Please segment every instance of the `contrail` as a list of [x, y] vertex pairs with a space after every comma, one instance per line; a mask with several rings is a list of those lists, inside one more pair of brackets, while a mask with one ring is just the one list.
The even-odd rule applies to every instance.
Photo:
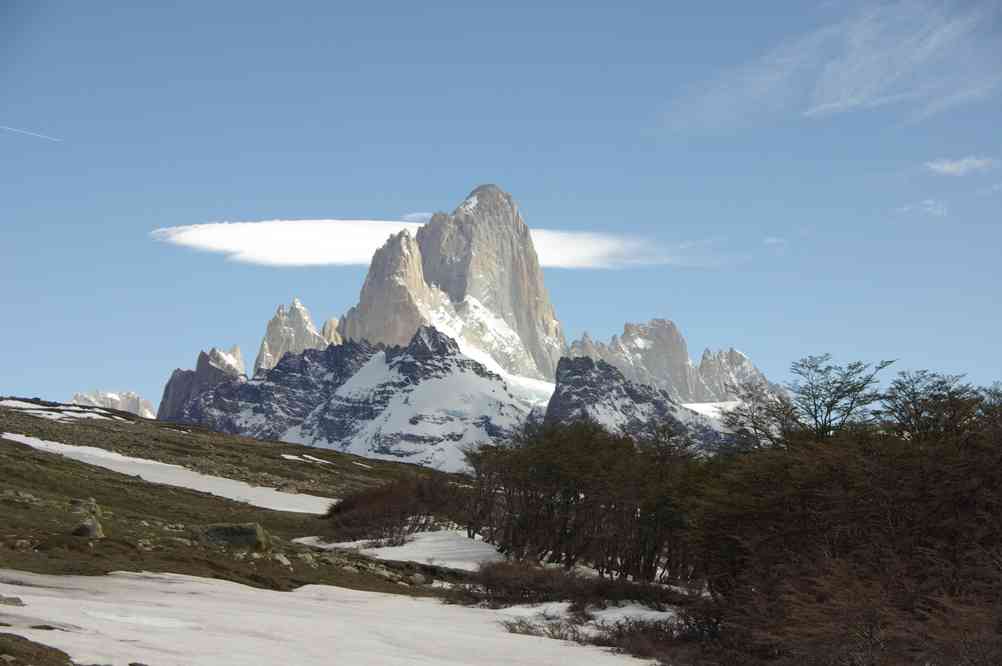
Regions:
[[62, 139], [21, 129], [5, 126], [0, 126], [0, 130], [5, 130], [26, 135], [44, 139], [55, 142], [61, 142]]

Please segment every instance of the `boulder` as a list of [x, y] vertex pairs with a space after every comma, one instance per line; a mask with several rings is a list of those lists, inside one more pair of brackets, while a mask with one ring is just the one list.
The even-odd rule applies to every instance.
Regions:
[[259, 523], [218, 523], [194, 527], [190, 530], [195, 540], [203, 544], [252, 549], [258, 551], [269, 550], [271, 543], [270, 535]]
[[81, 537], [91, 539], [103, 539], [105, 536], [101, 523], [95, 516], [91, 515], [86, 518], [71, 532], [72, 536]]

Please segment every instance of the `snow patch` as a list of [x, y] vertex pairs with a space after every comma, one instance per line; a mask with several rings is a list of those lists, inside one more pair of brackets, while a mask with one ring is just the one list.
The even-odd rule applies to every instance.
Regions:
[[324, 515], [335, 499], [303, 494], [282, 493], [271, 488], [257, 487], [240, 481], [198, 473], [180, 466], [147, 459], [126, 456], [97, 447], [76, 446], [38, 439], [33, 437], [5, 432], [0, 434], [0, 439], [5, 439], [27, 445], [38, 450], [56, 454], [88, 464], [131, 476], [139, 476], [147, 482], [182, 487], [273, 510]]

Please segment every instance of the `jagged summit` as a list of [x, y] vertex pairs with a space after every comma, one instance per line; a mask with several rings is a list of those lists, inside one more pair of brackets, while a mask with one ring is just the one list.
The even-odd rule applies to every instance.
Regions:
[[361, 339], [404, 346], [421, 326], [432, 325], [457, 340], [460, 347], [476, 356], [485, 357], [500, 370], [517, 375], [551, 379], [566, 343], [545, 287], [531, 235], [512, 197], [495, 185], [483, 185], [474, 189], [452, 214], [437, 213], [412, 236], [407, 230], [390, 237], [374, 256], [357, 305], [349, 310], [338, 325], [343, 339]]
[[330, 342], [330, 338], [320, 333], [314, 324], [309, 311], [298, 298], [293, 298], [289, 306], [279, 305], [274, 316], [269, 322], [254, 365], [254, 376], [262, 370], [274, 367], [285, 353], [298, 353], [308, 349], [324, 349]]
[[686, 342], [676, 323], [665, 319], [654, 319], [644, 324], [626, 323], [621, 336], [614, 335], [608, 343], [594, 341], [586, 334], [570, 345], [570, 356], [584, 356], [602, 360], [619, 369], [628, 380], [664, 389], [678, 402], [718, 402], [733, 399], [735, 384], [750, 380], [765, 381], [764, 377], [745, 355], [733, 349], [715, 352], [706, 349], [697, 367], [690, 358]]
[[152, 403], [132, 391], [103, 391], [95, 390], [87, 393], [75, 393], [70, 401], [71, 404], [109, 408], [132, 413], [145, 418], [151, 419], [155, 418], [155, 412]]
[[185, 404], [194, 397], [220, 383], [229, 379], [244, 381], [243, 362], [238, 345], [226, 352], [214, 347], [207, 352], [201, 350], [198, 356], [195, 370], [175, 369], [165, 386], [163, 395], [157, 413], [157, 419], [175, 421], [180, 419]]

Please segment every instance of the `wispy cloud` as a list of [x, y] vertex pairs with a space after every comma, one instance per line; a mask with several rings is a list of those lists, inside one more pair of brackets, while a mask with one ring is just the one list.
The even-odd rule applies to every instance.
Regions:
[[[275, 266], [368, 265], [374, 252], [393, 234], [406, 229], [413, 233], [422, 225], [417, 222], [373, 220], [274, 220], [257, 222], [222, 222], [171, 227], [154, 230], [151, 235], [155, 240], [194, 249], [223, 254], [230, 260], [246, 263]], [[703, 263], [696, 252], [690, 252], [681, 245], [674, 249], [662, 247], [648, 239], [618, 234], [540, 229], [533, 229], [531, 233], [541, 264], [546, 267], [572, 269], [604, 269], [657, 264], [695, 265]]]
[[925, 0], [904, 0], [866, 6], [832, 23], [780, 43], [755, 60], [736, 67], [676, 98], [667, 113], [667, 123], [674, 130], [713, 130], [745, 125], [767, 117], [798, 116], [813, 118], [894, 105], [904, 107], [909, 120], [920, 120], [951, 108], [995, 95], [1002, 86], [1002, 53], [991, 23], [1000, 14], [998, 2], [985, 2], [963, 8], [954, 3]]
[[0, 126], [0, 130], [16, 133], [37, 138], [39, 138], [54, 142], [61, 142], [62, 139], [39, 133], [7, 126]]
[[946, 217], [949, 213], [949, 209], [946, 202], [934, 199], [926, 199], [918, 202], [899, 207], [894, 211], [900, 214], [917, 214], [935, 217]]
[[997, 161], [987, 157], [968, 156], [957, 159], [941, 159], [928, 162], [925, 163], [926, 168], [938, 174], [954, 176], [963, 176], [969, 173], [991, 169], [997, 165]]

